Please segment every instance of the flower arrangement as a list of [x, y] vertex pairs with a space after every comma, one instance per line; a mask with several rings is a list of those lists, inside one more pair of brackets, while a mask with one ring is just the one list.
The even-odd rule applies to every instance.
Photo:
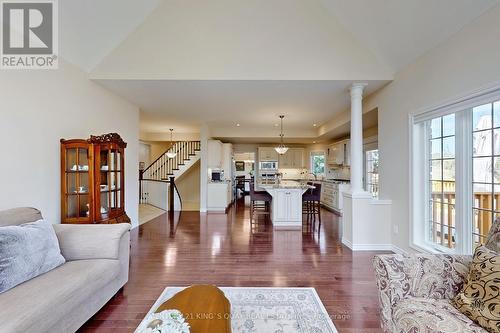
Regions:
[[166, 310], [159, 313], [151, 313], [145, 318], [137, 329], [135, 333], [189, 333], [190, 329], [188, 324], [185, 320], [182, 314], [177, 310]]

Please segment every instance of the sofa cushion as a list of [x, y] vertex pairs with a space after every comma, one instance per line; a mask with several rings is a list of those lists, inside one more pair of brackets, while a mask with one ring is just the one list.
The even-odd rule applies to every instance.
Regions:
[[118, 260], [102, 259], [88, 260], [70, 261], [59, 267], [24, 283], [0, 295], [0, 321], [3, 332], [46, 332], [65, 316], [70, 316], [81, 307], [85, 307], [85, 302], [93, 295], [112, 281], [118, 274], [120, 270], [120, 264]]
[[491, 332], [500, 332], [500, 254], [490, 250], [484, 246], [479, 246], [475, 251], [473, 259], [467, 279], [461, 292], [452, 300], [452, 304], [461, 312], [480, 325]]
[[43, 220], [35, 222], [27, 223], [16, 226], [10, 226], [0, 227], [0, 293], [4, 292], [23, 282], [49, 271], [63, 264], [65, 260], [61, 253], [57, 237], [51, 224]]
[[24, 207], [20, 207], [18, 208], [14, 208], [2, 211], [0, 211], [0, 226], [18, 225], [20, 224], [38, 221], [43, 218], [40, 211], [34, 208]]
[[498, 253], [500, 252], [500, 217], [497, 217], [490, 229], [485, 241], [484, 246], [489, 249]]
[[410, 297], [398, 302], [393, 309], [393, 321], [396, 332], [401, 333], [429, 332], [452, 333], [487, 333], [487, 331], [476, 324], [466, 316], [461, 313], [451, 304], [450, 300], [444, 299], [437, 300], [428, 298]]

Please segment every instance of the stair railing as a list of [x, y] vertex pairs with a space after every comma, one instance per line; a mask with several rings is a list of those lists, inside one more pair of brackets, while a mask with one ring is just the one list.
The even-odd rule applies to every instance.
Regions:
[[[174, 212], [174, 193], [176, 193], [181, 207], [182, 207], [182, 199], [175, 183], [174, 172], [199, 151], [200, 151], [200, 141], [177, 141], [170, 147], [145, 169], [139, 172], [139, 203], [149, 203], [149, 192], [145, 190], [144, 182], [154, 182], [169, 183], [168, 203], [167, 206], [170, 212]], [[166, 154], [171, 152], [175, 152], [176, 154], [174, 158], [169, 158]]]

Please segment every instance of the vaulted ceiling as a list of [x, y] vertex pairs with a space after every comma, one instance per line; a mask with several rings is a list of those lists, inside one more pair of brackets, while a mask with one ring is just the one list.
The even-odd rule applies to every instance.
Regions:
[[[348, 108], [348, 86], [354, 81], [365, 81], [369, 83], [367, 94], [373, 92], [392, 80], [395, 73], [452, 35], [500, 1], [495, 0], [228, 0], [66, 0], [60, 2], [60, 45], [62, 58], [89, 72], [90, 78], [141, 107], [141, 131], [146, 132], [164, 131], [172, 126], [182, 131], [194, 131], [201, 123], [206, 123], [218, 133], [248, 135], [275, 136], [274, 120], [279, 113], [287, 114], [289, 128], [296, 137], [315, 137], [322, 133], [311, 127], [312, 123], [324, 124]], [[236, 130], [235, 123], [242, 124]]]

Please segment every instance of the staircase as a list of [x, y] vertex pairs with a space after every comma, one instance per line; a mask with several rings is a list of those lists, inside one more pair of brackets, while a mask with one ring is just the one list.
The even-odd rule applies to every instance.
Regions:
[[[140, 173], [140, 203], [147, 203], [166, 210], [181, 210], [182, 206], [182, 200], [175, 185], [175, 179], [180, 177], [195, 163], [200, 159], [200, 141], [177, 141], [156, 160], [153, 163]], [[167, 157], [171, 153], [175, 153], [175, 157]], [[174, 196], [170, 195], [174, 192]]]

